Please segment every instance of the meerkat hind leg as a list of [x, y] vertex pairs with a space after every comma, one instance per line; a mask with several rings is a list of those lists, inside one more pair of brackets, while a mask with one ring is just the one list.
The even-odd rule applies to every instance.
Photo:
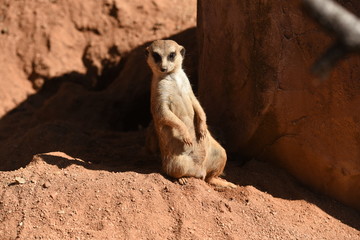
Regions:
[[219, 187], [232, 188], [236, 188], [236, 185], [221, 178], [219, 176], [223, 174], [223, 170], [224, 170], [227, 159], [226, 151], [224, 149], [217, 141], [210, 136], [211, 138], [211, 145], [209, 154], [207, 158], [206, 165], [208, 173], [207, 177], [206, 177], [205, 181], [210, 184]]
[[167, 174], [172, 177], [177, 179], [177, 180], [181, 185], [185, 185], [187, 182], [187, 178], [192, 177], [198, 178], [204, 180], [206, 175], [206, 170], [201, 166], [194, 163], [193, 159], [189, 156], [188, 156], [184, 154], [183, 155], [177, 156], [172, 159], [168, 161], [164, 169]]

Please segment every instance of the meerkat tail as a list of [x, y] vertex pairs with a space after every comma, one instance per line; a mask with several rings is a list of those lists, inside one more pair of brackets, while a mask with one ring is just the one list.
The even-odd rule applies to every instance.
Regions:
[[217, 187], [231, 188], [235, 188], [238, 187], [234, 184], [218, 177], [214, 177], [206, 180], [208, 183]]

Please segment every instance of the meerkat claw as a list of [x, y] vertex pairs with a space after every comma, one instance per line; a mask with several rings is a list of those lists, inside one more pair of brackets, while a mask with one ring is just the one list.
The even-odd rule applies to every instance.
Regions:
[[206, 138], [207, 132], [208, 131], [203, 131], [205, 132], [200, 132], [200, 140], [204, 140]]
[[192, 144], [192, 142], [190, 138], [185, 137], [184, 136], [183, 141], [186, 145], [191, 146]]
[[205, 139], [205, 138], [207, 134], [207, 129], [206, 125], [200, 124], [199, 128], [198, 128], [199, 130], [198, 131], [200, 139], [201, 140]]
[[186, 145], [191, 146], [192, 146], [192, 142], [191, 141], [189, 142], [185, 142]]
[[179, 178], [178, 181], [180, 185], [186, 185], [187, 183], [187, 178]]

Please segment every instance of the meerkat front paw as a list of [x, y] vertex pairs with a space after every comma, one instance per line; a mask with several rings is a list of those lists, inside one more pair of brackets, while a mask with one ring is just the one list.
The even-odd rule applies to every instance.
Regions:
[[183, 143], [185, 143], [187, 145], [191, 146], [193, 144], [191, 138], [189, 134], [185, 134], [187, 135], [183, 135], [182, 139]]
[[192, 141], [191, 135], [189, 134], [188, 130], [184, 128], [183, 130], [182, 128], [181, 135], [181, 139], [184, 144], [191, 146], [193, 144]]
[[198, 132], [200, 139], [201, 140], [205, 139], [205, 138], [207, 134], [207, 127], [206, 123], [203, 122], [199, 124], [198, 128]]

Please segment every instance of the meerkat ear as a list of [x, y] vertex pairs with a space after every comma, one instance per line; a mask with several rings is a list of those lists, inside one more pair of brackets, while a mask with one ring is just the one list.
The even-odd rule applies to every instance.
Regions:
[[149, 54], [149, 47], [146, 47], [145, 52], [145, 57], [147, 58]]
[[180, 53], [184, 59], [185, 53], [185, 48], [181, 46]]

